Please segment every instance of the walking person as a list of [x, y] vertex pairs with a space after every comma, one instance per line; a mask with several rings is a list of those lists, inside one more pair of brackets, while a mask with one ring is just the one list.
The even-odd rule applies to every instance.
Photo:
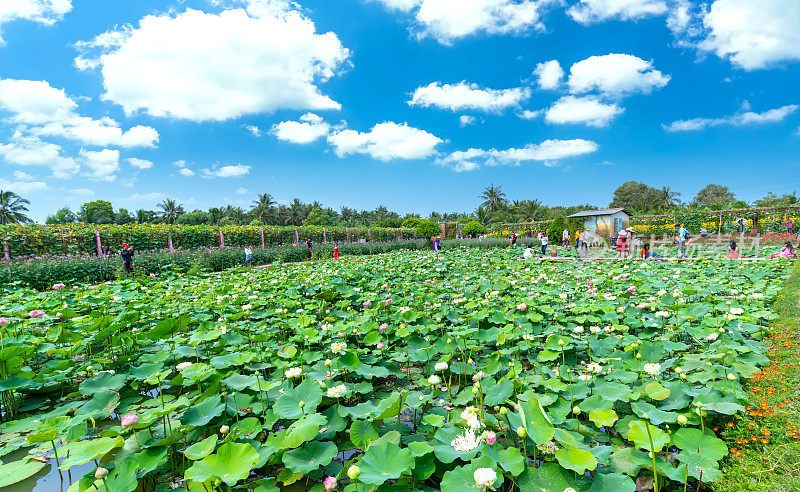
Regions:
[[548, 248], [549, 239], [545, 231], [540, 234], [541, 248], [541, 252], [543, 256], [546, 254], [547, 246]]
[[253, 252], [250, 246], [246, 246], [244, 250], [245, 258], [245, 264], [248, 265], [252, 264], [253, 254]]
[[311, 238], [307, 238], [306, 244], [308, 252], [308, 258], [311, 259], [312, 257], [312, 241], [309, 239]]
[[132, 266], [132, 262], [134, 254], [134, 250], [128, 243], [124, 243], [120, 255], [123, 260], [124, 267], [126, 274], [132, 274], [133, 270]]
[[582, 230], [578, 228], [575, 233], [575, 241], [576, 239], [575, 246], [576, 250], [580, 249]]
[[689, 236], [688, 230], [685, 228], [683, 224], [676, 224], [675, 226], [678, 230], [678, 234], [675, 239], [679, 252], [679, 258], [686, 258], [686, 241], [688, 240]]
[[626, 229], [622, 229], [619, 233], [616, 243], [617, 255], [618, 259], [626, 259], [629, 248], [629, 245], [627, 239], [627, 233]]
[[334, 253], [334, 260], [338, 260], [339, 258], [339, 250], [338, 245], [339, 244], [335, 245], [333, 255]]
[[517, 236], [515, 232], [512, 232], [510, 244], [512, 245], [510, 246], [515, 246], [517, 242]]

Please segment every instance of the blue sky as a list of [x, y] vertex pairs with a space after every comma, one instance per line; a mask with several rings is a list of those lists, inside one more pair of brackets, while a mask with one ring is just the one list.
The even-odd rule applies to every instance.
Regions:
[[32, 216], [40, 220], [62, 206], [100, 198], [129, 209], [152, 208], [164, 198], [176, 198], [190, 209], [229, 203], [245, 206], [263, 191], [286, 203], [295, 197], [336, 207], [373, 208], [380, 204], [401, 212], [460, 211], [475, 209], [481, 189], [490, 183], [501, 185], [511, 199], [538, 198], [548, 204], [593, 203], [606, 206], [618, 184], [633, 179], [678, 190], [686, 201], [710, 181], [728, 186], [744, 200], [795, 190], [800, 178], [800, 94], [800, 4], [795, 0], [717, 0], [701, 3], [678, 0], [310, 0], [291, 3], [281, 0], [210, 0], [113, 2], [98, 0], [22, 0], [0, 10], [0, 185], [30, 199]]

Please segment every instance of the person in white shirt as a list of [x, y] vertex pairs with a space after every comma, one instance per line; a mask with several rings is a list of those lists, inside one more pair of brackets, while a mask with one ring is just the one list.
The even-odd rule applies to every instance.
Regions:
[[546, 232], [542, 232], [540, 236], [541, 246], [542, 255], [545, 255], [549, 240], [548, 236], [547, 236]]
[[247, 264], [251, 264], [252, 262], [252, 258], [253, 252], [250, 246], [246, 246], [244, 250], [245, 258], [245, 263]]
[[523, 253], [523, 258], [527, 260], [535, 255], [534, 251], [529, 247], [525, 249]]
[[569, 232], [567, 228], [565, 228], [562, 233], [562, 247], [566, 247], [569, 243]]

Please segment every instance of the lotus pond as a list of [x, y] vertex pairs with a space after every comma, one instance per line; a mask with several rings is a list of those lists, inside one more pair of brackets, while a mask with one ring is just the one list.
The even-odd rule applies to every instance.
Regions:
[[775, 314], [769, 309], [789, 270], [789, 263], [704, 260], [681, 263], [519, 261], [514, 250], [460, 250], [439, 253], [417, 251], [191, 276], [133, 279], [45, 292], [5, 289], [0, 305], [2, 419], [0, 437], [0, 486], [33, 491], [42, 476], [72, 492], [155, 490], [304, 490], [587, 491], [681, 490], [713, 487], [728, 448], [712, 429], [744, 409], [747, 396], [742, 384], [769, 361], [760, 340]]

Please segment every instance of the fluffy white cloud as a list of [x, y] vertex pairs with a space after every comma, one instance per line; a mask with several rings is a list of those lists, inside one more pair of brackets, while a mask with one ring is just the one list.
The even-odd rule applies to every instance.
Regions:
[[461, 127], [463, 127], [474, 124], [476, 122], [476, 118], [474, 116], [468, 115], [461, 115], [459, 118], [459, 123]]
[[694, 131], [701, 130], [705, 128], [725, 125], [736, 126], [744, 126], [780, 122], [797, 110], [800, 106], [796, 105], [786, 105], [781, 107], [772, 109], [759, 113], [748, 111], [743, 111], [730, 116], [717, 118], [696, 118], [685, 120], [679, 120], [663, 126], [668, 131], [676, 132], [679, 131]]
[[329, 134], [330, 130], [330, 125], [322, 120], [323, 118], [313, 113], [307, 113], [299, 117], [300, 121], [284, 121], [272, 126], [271, 133], [276, 136], [279, 140], [302, 144], [310, 143]]
[[442, 84], [438, 82], [433, 82], [426, 86], [418, 87], [414, 92], [408, 104], [412, 106], [418, 106], [427, 107], [434, 106], [452, 111], [473, 110], [496, 112], [509, 107], [514, 107], [530, 97], [530, 91], [526, 88], [515, 88], [499, 90], [488, 88], [481, 89], [477, 84], [471, 84], [464, 81], [457, 84]]
[[9, 121], [21, 125], [21, 130], [35, 135], [66, 138], [88, 145], [104, 147], [108, 146], [133, 147], [154, 147], [159, 139], [159, 134], [154, 128], [139, 125], [124, 132], [116, 121], [107, 117], [96, 119], [79, 115], [76, 111], [78, 104], [61, 89], [53, 88], [47, 81], [0, 79], [0, 108], [9, 113]]
[[179, 170], [179, 174], [186, 177], [192, 177], [196, 175], [194, 171], [189, 168], [182, 168]]
[[669, 81], [671, 77], [653, 68], [653, 63], [629, 54], [612, 53], [607, 55], [589, 57], [572, 65], [568, 82], [571, 93], [581, 93], [595, 90], [610, 96], [620, 96], [632, 93], [649, 93], [653, 90], [664, 87]]
[[408, 12], [416, 9], [414, 16], [419, 37], [433, 37], [443, 44], [451, 44], [454, 40], [482, 32], [489, 34], [525, 33], [531, 31], [539, 31], [545, 29], [540, 19], [542, 10], [555, 0], [378, 0], [393, 10]]
[[45, 142], [37, 137], [23, 134], [16, 132], [11, 138], [10, 142], [6, 144], [0, 144], [0, 154], [7, 163], [23, 166], [46, 166], [51, 169], [54, 177], [61, 179], [66, 179], [77, 173], [80, 167], [74, 158], [63, 156], [61, 147], [55, 144]]
[[534, 74], [537, 78], [539, 87], [543, 89], [554, 89], [558, 87], [564, 75], [564, 71], [557, 60], [550, 60], [545, 62], [537, 64]]
[[92, 172], [90, 177], [102, 181], [114, 181], [116, 178], [116, 174], [119, 170], [119, 160], [120, 154], [119, 150], [104, 149], [100, 151], [89, 151], [81, 149], [80, 154], [84, 162]]
[[153, 167], [153, 162], [148, 160], [137, 158], [130, 158], [126, 160], [130, 165], [138, 169], [149, 169]]
[[747, 70], [751, 70], [767, 68], [781, 62], [800, 60], [800, 3], [796, 0], [768, 0], [757, 2], [750, 0], [715, 0], [703, 17], [703, 25], [707, 31], [707, 37], [698, 44], [701, 49], [712, 51], [722, 58], [729, 58], [733, 64]]
[[348, 129], [337, 131], [328, 136], [328, 141], [334, 148], [335, 153], [341, 157], [350, 154], [366, 154], [375, 159], [386, 161], [397, 159], [421, 159], [430, 156], [435, 153], [435, 147], [443, 141], [434, 135], [423, 130], [408, 126], [407, 123], [400, 124], [391, 122], [377, 124], [368, 132], [360, 132]]
[[[314, 23], [295, 10], [267, 9], [262, 12], [251, 1], [252, 8], [225, 10], [217, 14], [190, 9], [178, 14], [149, 15], [141, 19], [137, 28], [130, 26], [76, 45], [83, 52], [75, 61], [79, 68], [100, 67], [106, 91], [102, 98], [121, 105], [128, 114], [142, 109], [154, 116], [169, 116], [197, 121], [220, 120], [280, 109], [340, 109], [340, 104], [320, 92], [317, 84], [332, 77], [344, 64], [350, 54], [333, 32], [317, 34]], [[89, 53], [98, 50], [103, 54], [94, 57]]]
[[261, 130], [256, 126], [252, 125], [243, 125], [243, 127], [255, 137], [260, 137], [262, 134]]
[[629, 20], [635, 20], [645, 17], [665, 14], [668, 9], [665, 1], [661, 0], [581, 0], [568, 10], [569, 15], [576, 21], [583, 24], [591, 24], [612, 19]]
[[22, 179], [9, 180], [4, 178], [0, 178], [0, 189], [13, 191], [19, 194], [25, 194], [33, 192], [46, 190], [50, 188], [45, 181]]
[[249, 193], [249, 191], [247, 188], [241, 187], [234, 192], [238, 195], [245, 195]]
[[437, 160], [437, 164], [450, 167], [458, 172], [474, 170], [484, 165], [490, 166], [503, 165], [520, 165], [524, 162], [533, 161], [543, 162], [547, 166], [557, 165], [559, 160], [594, 152], [599, 148], [595, 142], [581, 139], [571, 140], [547, 140], [539, 144], [529, 144], [522, 148], [512, 148], [504, 150], [492, 149], [488, 150], [472, 148], [466, 151], [457, 151]]
[[220, 167], [216, 167], [212, 169], [202, 169], [202, 176], [205, 178], [229, 178], [242, 177], [250, 173], [250, 166], [244, 165], [227, 165]]
[[606, 127], [615, 117], [624, 112], [624, 109], [614, 104], [603, 103], [598, 97], [594, 96], [574, 97], [576, 96], [565, 96], [556, 101], [551, 107], [546, 110], [545, 116], [545, 120], [550, 123], [558, 124], [577, 123], [583, 123], [589, 126], [598, 127]]
[[[2, 28], [3, 24], [16, 20], [21, 19], [33, 21], [46, 25], [51, 25], [62, 19], [65, 14], [71, 11], [72, 7], [71, 0], [2, 0], [0, 3], [0, 31]], [[5, 44], [0, 32], [0, 45]]]

